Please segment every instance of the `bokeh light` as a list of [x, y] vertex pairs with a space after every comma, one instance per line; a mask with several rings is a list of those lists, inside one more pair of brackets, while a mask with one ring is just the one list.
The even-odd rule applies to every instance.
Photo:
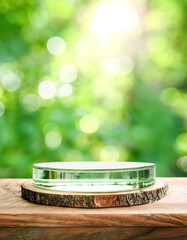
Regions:
[[54, 97], [56, 93], [56, 88], [54, 83], [50, 81], [43, 81], [39, 84], [38, 88], [38, 92], [41, 97], [45, 99], [50, 99]]
[[52, 121], [48, 122], [46, 122], [43, 127], [43, 129], [42, 129], [44, 134], [46, 135], [47, 133], [52, 131], [59, 132], [60, 132], [60, 130], [58, 126], [56, 125], [58, 124], [56, 124]]
[[47, 50], [48, 50], [50, 54], [54, 55], [58, 55], [62, 54], [65, 50], [66, 46], [65, 41], [61, 38], [57, 36], [50, 38], [47, 42]]
[[75, 67], [71, 65], [65, 65], [61, 67], [60, 70], [59, 74], [62, 81], [68, 83], [75, 81], [77, 77], [77, 71]]
[[185, 172], [187, 172], [187, 156], [184, 156], [180, 157], [177, 161], [177, 165], [179, 168], [180, 169]]
[[99, 129], [99, 121], [97, 117], [93, 115], [87, 115], [83, 116], [80, 120], [80, 129], [84, 132], [88, 134], [91, 134], [95, 132]]
[[137, 13], [129, 9], [126, 4], [126, 1], [122, 0], [113, 0], [115, 1], [105, 2], [99, 2], [95, 14], [94, 21], [90, 23], [90, 26], [92, 31], [94, 35], [101, 38], [105, 38], [110, 36], [110, 35], [114, 33], [119, 32], [125, 29], [132, 29], [138, 27], [140, 21], [138, 16]]
[[147, 43], [147, 45], [149, 49], [149, 51], [158, 52], [160, 52], [164, 50], [167, 44], [167, 39], [162, 37], [152, 37], [154, 38], [150, 38]]
[[29, 15], [30, 21], [31, 24], [37, 28], [41, 28], [45, 26], [47, 24], [48, 20], [48, 15], [46, 11], [45, 10], [43, 11], [37, 11], [32, 14]]
[[120, 59], [122, 72], [125, 74], [128, 74], [132, 72], [134, 67], [134, 65], [132, 59], [128, 57], [124, 56], [125, 57], [121, 57]]
[[2, 88], [0, 84], [0, 100], [2, 98], [4, 94], [4, 91], [3, 86]]
[[180, 152], [185, 153], [187, 153], [187, 132], [183, 132], [185, 133], [182, 133], [178, 136], [176, 142], [177, 140], [177, 146]]
[[15, 91], [20, 88], [21, 82], [20, 78], [18, 77], [19, 76], [13, 73], [7, 73], [9, 74], [5, 74], [2, 78], [2, 84], [5, 90], [9, 91], [7, 92], [11, 92]]
[[24, 96], [23, 101], [23, 103], [26, 109], [30, 111], [36, 111], [40, 109], [41, 105], [41, 101], [39, 97], [40, 96], [38, 96], [35, 94], [26, 94], [28, 95]]
[[114, 57], [110, 57], [112, 58], [108, 58], [103, 61], [103, 71], [109, 75], [113, 76], [117, 74], [121, 69], [121, 64], [119, 59]]
[[48, 132], [45, 136], [45, 142], [47, 146], [48, 147], [52, 149], [58, 148], [60, 145], [62, 141], [62, 137], [60, 133], [57, 131], [52, 131]]
[[4, 105], [1, 101], [0, 104], [0, 117], [2, 117], [4, 115], [5, 109]]
[[[73, 162], [73, 161], [77, 162], [80, 161], [80, 163], [83, 159], [83, 156], [80, 150], [76, 149], [72, 149], [71, 151], [71, 149], [67, 152], [65, 160], [68, 161]], [[64, 160], [64, 157], [61, 158]]]
[[61, 97], [66, 97], [72, 94], [73, 90], [71, 84], [63, 84], [59, 89], [58, 96]]
[[94, 50], [93, 45], [93, 41], [92, 43], [91, 39], [87, 38], [80, 38], [77, 42], [75, 46], [75, 50], [78, 56], [81, 57], [89, 57], [92, 53]]
[[161, 94], [161, 99], [163, 102], [165, 104], [169, 106], [176, 106], [180, 100], [180, 94], [179, 90], [178, 90], [175, 88], [168, 88], [164, 90], [163, 90]]
[[113, 146], [106, 146], [103, 148], [102, 149], [100, 153], [100, 160], [103, 161], [118, 161], [119, 157], [119, 152], [117, 148]]
[[[186, 158], [176, 159], [187, 155], [187, 91], [186, 78], [187, 74], [186, 61], [186, 24], [184, 4], [179, 1], [110, 0], [88, 1], [56, 1], [52, 0], [42, 1], [26, 1], [14, 0], [11, 6], [10, 1], [1, 1], [0, 14], [1, 31], [0, 48], [0, 141], [1, 150], [0, 176], [5, 178], [20, 177], [27, 178], [32, 176], [32, 164], [38, 161], [112, 161], [149, 161], [157, 164], [157, 177], [185, 177], [185, 167]], [[58, 143], [61, 135], [62, 145]]]

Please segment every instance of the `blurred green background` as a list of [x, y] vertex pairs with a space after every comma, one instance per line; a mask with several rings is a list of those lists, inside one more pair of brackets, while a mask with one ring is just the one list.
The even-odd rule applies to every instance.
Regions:
[[186, 21], [187, 1], [165, 0], [104, 1], [66, 0], [0, 0], [0, 177], [32, 177], [32, 163], [51, 161], [133, 161], [154, 162], [157, 166], [157, 176], [185, 176], [187, 171], [187, 114], [187, 72], [186, 63], [187, 43], [186, 39], [187, 29]]

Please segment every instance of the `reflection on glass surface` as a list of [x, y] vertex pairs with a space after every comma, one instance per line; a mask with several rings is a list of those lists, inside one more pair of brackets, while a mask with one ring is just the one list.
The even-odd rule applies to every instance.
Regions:
[[59, 191], [78, 192], [111, 192], [126, 191], [138, 189], [150, 186], [150, 185], [154, 184], [156, 175], [155, 165], [151, 163], [121, 162], [53, 162], [51, 163], [44, 163], [34, 164], [33, 169], [33, 182], [35, 186], [47, 189]]

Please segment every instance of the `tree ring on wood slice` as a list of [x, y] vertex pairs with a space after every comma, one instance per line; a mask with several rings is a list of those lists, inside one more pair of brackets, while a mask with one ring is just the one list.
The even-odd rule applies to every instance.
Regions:
[[119, 207], [123, 207], [139, 205], [150, 203], [162, 199], [167, 194], [168, 188], [168, 184], [160, 180], [156, 180], [155, 184], [151, 186], [137, 190], [123, 192], [103, 193], [85, 193], [65, 192], [48, 190], [39, 188], [33, 185], [32, 179], [22, 184], [21, 189], [22, 193], [22, 197], [30, 202], [38, 204], [53, 206], [62, 207], [67, 207], [90, 208], [96, 208]]

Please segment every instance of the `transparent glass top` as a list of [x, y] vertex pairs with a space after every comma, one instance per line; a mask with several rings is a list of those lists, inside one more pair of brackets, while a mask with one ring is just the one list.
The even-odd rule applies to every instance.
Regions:
[[156, 173], [156, 169], [155, 164], [151, 163], [131, 162], [50, 162], [48, 163], [38, 163], [33, 165], [33, 182], [35, 186], [42, 188], [59, 191], [74, 192], [111, 192], [126, 191], [138, 189], [146, 187], [151, 185], [155, 183]]

